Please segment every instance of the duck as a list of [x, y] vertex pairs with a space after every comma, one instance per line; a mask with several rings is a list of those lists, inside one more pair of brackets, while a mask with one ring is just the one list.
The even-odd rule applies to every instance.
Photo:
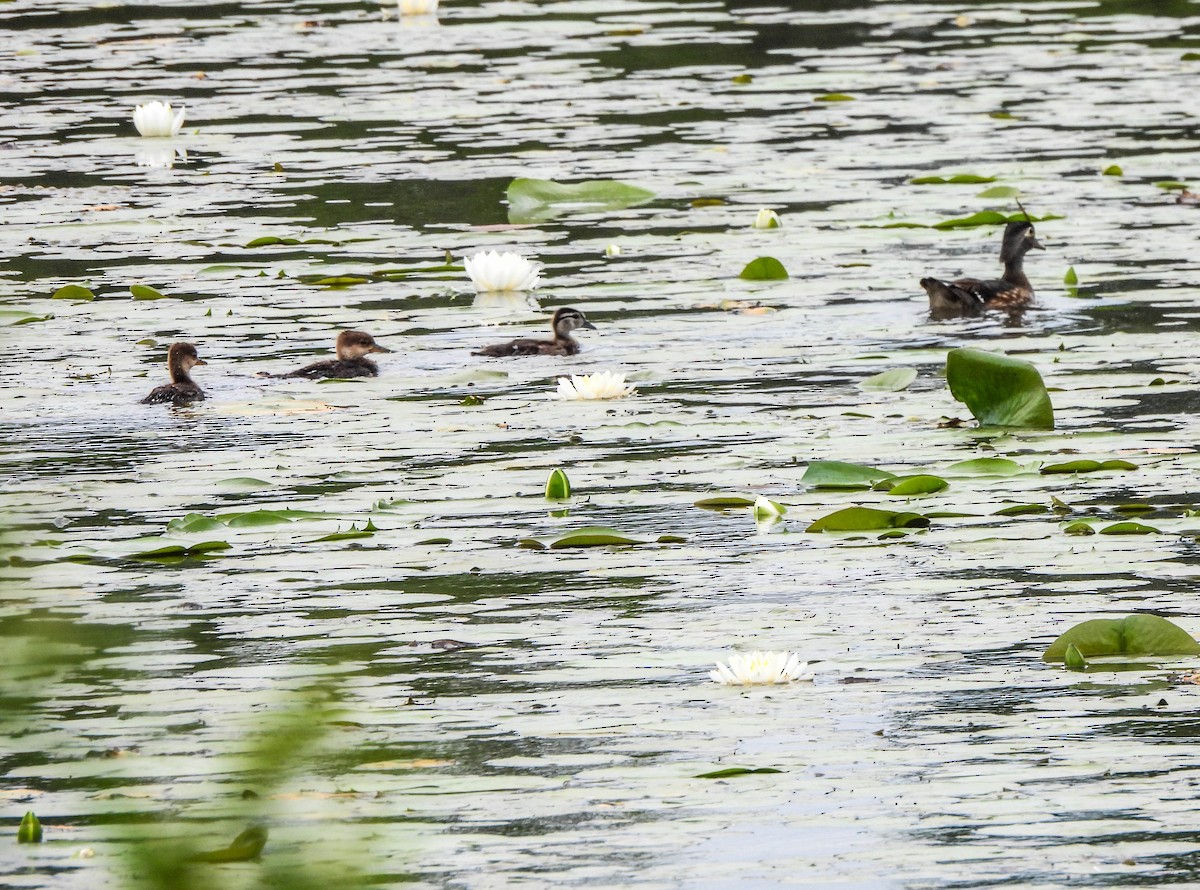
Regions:
[[570, 307], [563, 307], [556, 310], [551, 320], [551, 325], [554, 335], [553, 339], [519, 338], [500, 344], [489, 345], [471, 353], [476, 356], [499, 357], [538, 355], [550, 355], [565, 356], [579, 354], [581, 345], [571, 335], [572, 331], [580, 328], [597, 329], [581, 311]]
[[930, 277], [920, 279], [920, 284], [928, 295], [931, 314], [936, 318], [976, 316], [989, 309], [1017, 310], [1025, 308], [1033, 301], [1034, 291], [1023, 267], [1025, 254], [1032, 249], [1044, 250], [1044, 246], [1038, 241], [1032, 221], [1008, 221], [1003, 235], [1000, 256], [1005, 271], [1000, 278], [986, 280], [967, 278], [945, 281]]
[[195, 366], [205, 366], [207, 362], [199, 358], [196, 348], [192, 343], [177, 342], [168, 347], [167, 364], [171, 382], [154, 388], [140, 403], [145, 404], [154, 404], [169, 403], [175, 406], [181, 406], [205, 399], [205, 392], [191, 379], [190, 372]]
[[305, 378], [311, 380], [326, 378], [350, 378], [378, 376], [379, 370], [377, 364], [365, 357], [371, 353], [391, 353], [392, 350], [378, 344], [370, 334], [354, 330], [344, 330], [339, 333], [336, 342], [336, 359], [317, 362], [287, 373], [273, 375], [265, 374], [261, 376], [281, 378]]

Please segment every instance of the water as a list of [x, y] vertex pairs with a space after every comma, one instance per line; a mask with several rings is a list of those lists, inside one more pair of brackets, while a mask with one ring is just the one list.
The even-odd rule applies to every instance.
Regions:
[[[382, 886], [903, 887], [1083, 887], [1197, 883], [1193, 687], [1175, 683], [1167, 661], [1136, 672], [1072, 674], [1038, 660], [1055, 635], [1082, 619], [1152, 610], [1200, 633], [1195, 604], [1193, 357], [1196, 213], [1154, 183], [1188, 179], [1198, 162], [1192, 96], [1200, 16], [1194, 3], [1052, 2], [1027, 4], [450, 2], [435, 21], [364, 3], [69, 7], [17, 0], [1, 8], [10, 50], [0, 57], [0, 228], [5, 540], [2, 790], [9, 825], [34, 809], [48, 842], [0, 854], [3, 887], [156, 887], [137, 856], [183, 834], [196, 849], [222, 848], [252, 820], [271, 826], [263, 862], [201, 867], [200, 886], [363, 880]], [[1012, 199], [979, 197], [990, 186], [1018, 188], [1048, 248], [1028, 261], [1040, 306], [1020, 318], [930, 323], [917, 279], [994, 272], [997, 229], [884, 228], [1015, 209]], [[968, 415], [940, 378], [947, 349], [970, 343], [1035, 361], [1052, 389], [1059, 431], [1004, 434], [938, 425]], [[881, 493], [808, 491], [799, 481], [809, 460], [830, 458], [935, 474], [971, 456], [1007, 456], [1032, 468], [1077, 456], [1131, 459], [1138, 471], [1077, 476], [958, 477], [945, 492], [899, 506]], [[576, 181], [612, 177], [654, 190], [654, 201], [627, 209], [566, 211], [529, 225], [510, 220], [504, 190], [516, 176]], [[480, 249], [518, 249], [547, 267], [533, 302], [475, 299], [463, 272], [427, 270]], [[324, 357], [341, 327], [365, 329], [391, 348], [377, 380], [326, 384], [256, 378]], [[899, 540], [804, 534], [808, 522], [850, 503], [968, 514]], [[480, 361], [469, 349], [540, 329], [555, 306], [577, 305], [597, 324], [579, 357]], [[737, 692], [707, 680], [715, 659], [748, 648], [792, 649], [813, 660], [814, 683]], [[198, 343], [209, 401], [182, 411], [139, 406], [174, 339]], [[170, 542], [226, 541], [229, 549], [172, 562], [129, 558], [159, 545], [169, 520], [287, 508], [316, 516], [167, 536]], [[577, 551], [519, 549], [516, 541], [594, 524], [687, 542]], [[550, 397], [560, 374], [624, 371], [640, 394], [614, 403], [567, 403]], [[186, 131], [166, 147], [134, 136], [131, 106], [156, 97], [187, 105]], [[1064, 536], [1068, 518], [1120, 519], [1124, 502], [1151, 502], [1158, 536]], [[759, 533], [746, 511], [704, 512], [691, 503], [714, 493], [772, 496], [790, 507], [776, 533]], [[288, 720], [314, 683], [333, 690], [334, 711], [299, 711], [324, 732], [307, 742]], [[857, 381], [896, 366], [921, 372], [904, 393], [862, 393]], [[742, 266], [763, 254], [780, 258], [792, 277], [772, 284], [740, 281]], [[577, 492], [564, 514], [540, 494], [551, 468], [565, 467]], [[967, 173], [998, 177], [991, 185], [911, 185], [915, 175]], [[995, 510], [1054, 497], [1074, 512], [1002, 517]], [[729, 765], [783, 770], [720, 780], [693, 777]], [[93, 288], [93, 303], [48, 299], [68, 282]], [[783, 215], [781, 230], [748, 228], [762, 205]], [[340, 290], [305, 283], [336, 274], [371, 278]], [[373, 537], [318, 541], [372, 518]], [[131, 300], [130, 284], [154, 286], [167, 300]], [[246, 247], [263, 235], [322, 242]], [[263, 738], [296, 742], [268, 758]]]

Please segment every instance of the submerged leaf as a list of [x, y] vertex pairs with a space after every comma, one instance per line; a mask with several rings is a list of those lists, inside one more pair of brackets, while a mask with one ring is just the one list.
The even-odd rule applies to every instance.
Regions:
[[512, 223], [539, 222], [574, 209], [592, 209], [615, 210], [643, 204], [655, 198], [655, 193], [641, 187], [614, 180], [595, 180], [577, 183], [561, 183], [542, 179], [516, 178], [509, 185], [505, 194], [509, 205], [509, 218]]
[[947, 357], [946, 375], [951, 394], [959, 401], [964, 402], [981, 425], [1042, 429], [1052, 429], [1054, 425], [1053, 408], [1040, 374], [1035, 366], [1028, 362], [981, 350], [963, 347], [951, 350]]
[[738, 277], [747, 280], [780, 280], [787, 279], [789, 275], [781, 262], [773, 257], [759, 257], [746, 265]]
[[860, 381], [858, 385], [860, 389], [870, 392], [893, 392], [905, 390], [914, 382], [918, 375], [917, 370], [912, 368], [896, 368], [872, 376]]
[[801, 482], [817, 489], [826, 489], [845, 490], [870, 488], [875, 482], [884, 479], [895, 479], [897, 474], [867, 466], [837, 461], [811, 461], [806, 469]]
[[1181, 628], [1166, 619], [1149, 614], [1133, 614], [1120, 619], [1092, 619], [1076, 625], [1058, 637], [1047, 649], [1041, 658], [1046, 662], [1063, 661], [1069, 646], [1075, 646], [1082, 657], [1121, 655], [1150, 655], [1179, 656], [1200, 654], [1200, 644]]

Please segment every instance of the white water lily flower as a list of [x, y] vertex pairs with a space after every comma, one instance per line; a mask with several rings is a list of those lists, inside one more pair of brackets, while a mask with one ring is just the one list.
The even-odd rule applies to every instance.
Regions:
[[159, 101], [152, 102], [136, 106], [133, 115], [133, 120], [136, 128], [142, 137], [175, 137], [181, 130], [185, 117], [185, 109], [181, 106], [176, 113], [170, 104]]
[[465, 268], [477, 292], [484, 293], [494, 292], [525, 291], [535, 288], [540, 282], [539, 268], [516, 252], [504, 252], [484, 251], [464, 260]]
[[627, 384], [624, 374], [609, 372], [598, 372], [591, 375], [573, 375], [569, 378], [558, 378], [557, 394], [560, 399], [571, 400], [598, 400], [622, 398], [636, 393], [636, 387]]
[[801, 664], [798, 655], [792, 652], [754, 651], [748, 654], [734, 654], [730, 656], [728, 665], [718, 662], [715, 670], [710, 672], [710, 679], [726, 685], [767, 685], [784, 684], [801, 679], [807, 671], [807, 664]]
[[783, 505], [764, 497], [760, 496], [755, 499], [752, 509], [753, 514], [756, 521], [763, 520], [772, 520], [777, 519], [786, 513], [786, 509]]
[[622, 251], [621, 247], [617, 244], [613, 243], [606, 246], [605, 251], [605, 256], [610, 258], [621, 255]]
[[781, 227], [782, 224], [780, 216], [772, 209], [764, 208], [759, 210], [753, 225], [755, 229], [768, 229]]
[[400, 15], [430, 15], [437, 13], [439, 0], [398, 0], [398, 7]]

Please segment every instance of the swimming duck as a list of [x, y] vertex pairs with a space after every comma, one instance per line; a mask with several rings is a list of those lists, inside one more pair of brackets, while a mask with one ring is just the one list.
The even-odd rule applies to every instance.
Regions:
[[470, 353], [477, 356], [500, 357], [531, 355], [574, 355], [579, 353], [581, 346], [571, 335], [572, 331], [579, 328], [596, 329], [580, 310], [568, 307], [563, 307], [556, 310], [550, 322], [555, 336], [550, 340], [531, 338], [518, 338], [505, 343], [491, 345]]
[[1031, 304], [1033, 297], [1033, 289], [1023, 269], [1024, 256], [1031, 249], [1045, 249], [1036, 237], [1033, 224], [1028, 221], [1008, 222], [1003, 235], [1000, 260], [1005, 266], [1002, 278], [985, 280], [965, 278], [948, 282], [933, 278], [924, 278], [919, 282], [929, 296], [930, 312], [937, 318], [980, 315], [986, 309], [1019, 309]]
[[282, 378], [293, 378], [300, 377], [312, 380], [334, 377], [339, 378], [373, 377], [378, 375], [378, 366], [364, 356], [370, 353], [389, 353], [393, 351], [376, 343], [371, 335], [360, 331], [348, 330], [339, 333], [336, 342], [336, 359], [317, 362], [287, 373], [275, 375], [264, 375]]
[[175, 342], [168, 349], [167, 362], [171, 383], [156, 387], [140, 403], [147, 404], [170, 403], [176, 406], [182, 406], [205, 398], [204, 391], [190, 378], [190, 372], [193, 367], [207, 365], [205, 361], [199, 358], [195, 346], [185, 342]]

